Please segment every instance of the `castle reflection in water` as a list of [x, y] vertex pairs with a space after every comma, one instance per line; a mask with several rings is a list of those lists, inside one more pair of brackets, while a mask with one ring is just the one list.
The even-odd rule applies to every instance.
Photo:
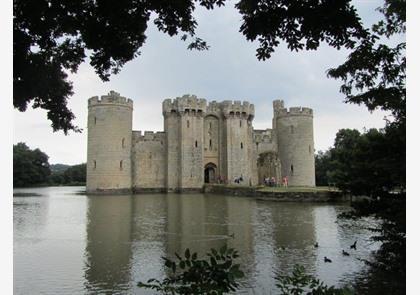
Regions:
[[174, 252], [183, 253], [187, 247], [202, 256], [212, 248], [219, 248], [225, 244], [238, 250], [240, 254], [240, 263], [247, 276], [243, 283], [243, 288], [258, 289], [263, 286], [268, 289], [274, 288], [273, 277], [275, 273], [291, 270], [294, 264], [298, 262], [305, 265], [307, 269], [315, 271], [317, 258], [313, 246], [316, 240], [315, 222], [317, 205], [264, 202], [243, 198], [196, 194], [179, 195], [175, 194], [153, 194], [133, 196], [88, 196], [85, 262], [85, 288], [91, 292], [107, 290], [114, 292], [131, 290], [136, 292], [141, 292], [136, 286], [136, 282], [154, 277], [159, 278], [165, 276], [161, 257], [174, 257]]

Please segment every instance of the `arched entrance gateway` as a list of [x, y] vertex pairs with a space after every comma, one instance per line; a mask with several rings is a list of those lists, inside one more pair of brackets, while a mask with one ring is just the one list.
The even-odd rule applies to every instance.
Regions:
[[259, 184], [263, 184], [265, 178], [270, 178], [270, 180], [273, 176], [277, 182], [279, 182], [281, 178], [281, 163], [280, 161], [277, 153], [272, 151], [267, 151], [269, 152], [264, 152], [260, 154], [259, 154], [257, 162], [258, 176], [258, 178]]
[[205, 183], [214, 183], [216, 179], [216, 170], [217, 168], [215, 164], [213, 163], [209, 163], [205, 165], [204, 170], [204, 179]]

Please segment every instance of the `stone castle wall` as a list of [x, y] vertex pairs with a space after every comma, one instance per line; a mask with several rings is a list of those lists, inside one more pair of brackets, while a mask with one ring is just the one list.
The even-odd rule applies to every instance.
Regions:
[[247, 102], [236, 101], [210, 102], [192, 95], [187, 95], [162, 101], [162, 112], [164, 119], [164, 132], [132, 131], [132, 101], [121, 96], [112, 90], [107, 96], [89, 98], [87, 186], [88, 192], [100, 192], [112, 190], [155, 191], [184, 191], [201, 189], [205, 181], [215, 182], [220, 179], [231, 184], [235, 178], [242, 178], [241, 186], [255, 185], [262, 182], [263, 175], [280, 179], [286, 175], [289, 179], [289, 185], [315, 186], [312, 109], [307, 108], [284, 108], [284, 102], [280, 100], [273, 101], [274, 116], [272, 129], [254, 130], [252, 124], [255, 113], [254, 105]]
[[166, 187], [165, 178], [166, 161], [165, 152], [166, 133], [162, 132], [157, 132], [145, 131], [143, 136], [140, 131], [133, 131], [132, 142], [132, 156], [133, 168], [132, 173], [133, 189], [136, 191], [142, 191], [152, 189], [162, 190]]

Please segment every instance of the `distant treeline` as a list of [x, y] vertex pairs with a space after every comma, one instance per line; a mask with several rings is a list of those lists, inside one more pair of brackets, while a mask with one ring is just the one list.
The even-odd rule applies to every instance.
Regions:
[[13, 146], [13, 186], [16, 187], [42, 186], [65, 185], [85, 185], [86, 181], [86, 164], [73, 165], [55, 164], [50, 165], [48, 161], [49, 156], [37, 148], [33, 150], [28, 147], [25, 143], [19, 143]]

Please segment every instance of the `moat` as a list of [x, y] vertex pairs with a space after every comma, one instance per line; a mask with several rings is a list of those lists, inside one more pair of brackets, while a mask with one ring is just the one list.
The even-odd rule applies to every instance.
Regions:
[[[289, 273], [297, 262], [305, 266], [308, 271], [327, 283], [340, 286], [354, 282], [354, 274], [366, 266], [359, 260], [369, 258], [370, 251], [378, 248], [378, 244], [374, 244], [369, 240], [370, 234], [365, 228], [368, 222], [372, 226], [372, 220], [361, 220], [351, 226], [349, 222], [337, 219], [338, 214], [349, 209], [348, 203], [301, 203], [262, 201], [257, 199], [211, 194], [154, 194], [99, 196], [88, 196], [83, 193], [85, 187], [51, 187], [41, 188], [15, 189], [13, 203], [14, 233], [14, 294], [150, 294], [136, 286], [137, 281], [152, 278], [161, 278], [164, 274], [162, 256], [172, 256], [176, 252], [183, 252], [187, 247], [201, 255], [212, 248], [218, 248], [225, 244], [238, 250], [241, 256], [239, 261], [245, 273], [239, 294], [276, 294], [274, 275], [279, 272]], [[359, 247], [348, 256], [342, 256], [341, 251], [348, 248], [357, 238]], [[324, 263], [324, 256], [330, 257], [332, 263]], [[317, 241], [320, 247], [313, 247]]]

